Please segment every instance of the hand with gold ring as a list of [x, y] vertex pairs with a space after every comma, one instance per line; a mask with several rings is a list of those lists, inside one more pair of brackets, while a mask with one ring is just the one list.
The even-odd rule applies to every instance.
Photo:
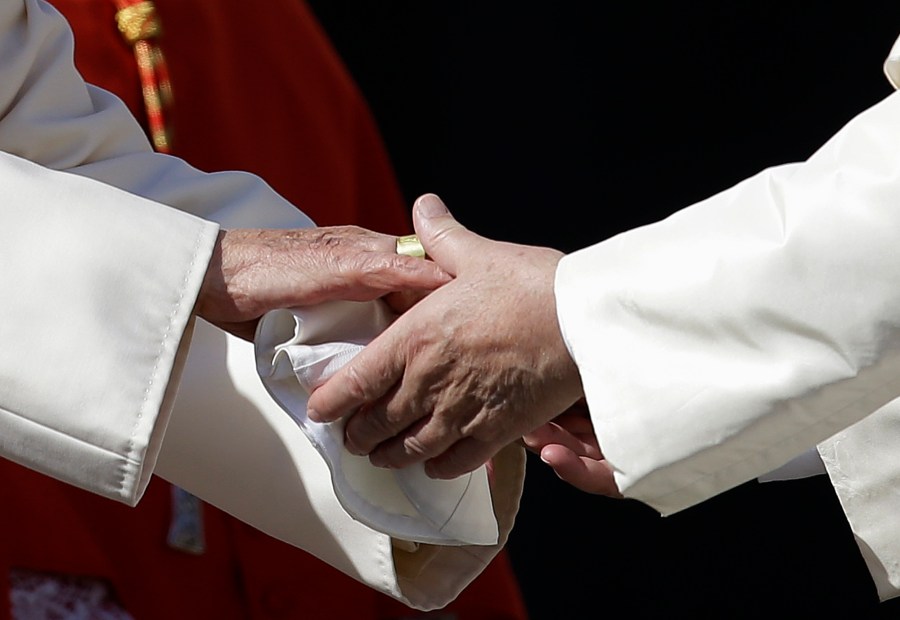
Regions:
[[364, 301], [381, 298], [396, 312], [401, 313], [426, 294], [450, 280], [449, 275], [434, 263], [394, 252], [398, 247], [395, 237], [354, 226], [337, 226], [290, 230], [240, 229], [221, 230], [195, 309], [198, 315], [213, 324], [242, 338], [252, 339], [258, 318], [270, 309], [311, 305], [334, 299]]
[[373, 465], [397, 468], [424, 461], [426, 474], [435, 478], [451, 478], [476, 469], [505, 446], [550, 421], [584, 396], [577, 368], [568, 351], [558, 325], [553, 285], [555, 272], [562, 253], [554, 249], [491, 241], [466, 229], [452, 217], [438, 197], [428, 194], [417, 201], [413, 211], [414, 225], [430, 257], [454, 277], [402, 315], [309, 397], [308, 418], [321, 423], [346, 418], [345, 445], [353, 454], [368, 455]]
[[[384, 299], [391, 309], [396, 313], [401, 314], [410, 308], [430, 293], [434, 289], [406, 289], [406, 290], [394, 292], [384, 297]], [[397, 237], [395, 243], [395, 251], [397, 255], [419, 258], [426, 258], [426, 252], [416, 233]]]
[[415, 234], [406, 235], [398, 237], [396, 241], [396, 254], [418, 257], [425, 257], [426, 253], [417, 235]]

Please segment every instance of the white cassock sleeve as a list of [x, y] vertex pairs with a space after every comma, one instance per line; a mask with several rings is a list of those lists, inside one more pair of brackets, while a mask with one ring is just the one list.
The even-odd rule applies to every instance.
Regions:
[[[852, 120], [805, 162], [768, 169], [725, 191], [654, 224], [624, 233], [563, 258], [558, 268], [556, 286], [559, 320], [568, 346], [579, 367], [597, 436], [623, 493], [668, 515], [772, 470], [900, 397], [900, 93], [892, 95]], [[868, 474], [884, 483], [898, 480], [896, 459], [887, 460], [897, 445], [861, 430], [851, 449], [859, 466], [866, 441], [881, 441], [885, 452]], [[820, 449], [846, 510], [850, 493], [843, 494], [836, 460], [848, 456], [839, 435]], [[896, 509], [887, 514], [886, 501], [877, 520], [883, 529], [895, 522]], [[898, 507], [895, 484], [877, 490], [891, 496]], [[892, 436], [900, 438], [894, 416]], [[896, 551], [892, 569], [897, 583]]]
[[268, 533], [308, 551], [364, 583], [419, 609], [433, 609], [447, 604], [486, 567], [505, 542], [518, 507], [524, 469], [522, 450], [507, 451], [500, 459], [494, 500], [501, 532], [499, 545], [480, 547], [405, 546], [352, 520], [337, 503], [322, 461], [293, 422], [268, 398], [256, 374], [252, 346], [198, 320], [195, 331], [191, 314], [219, 227], [306, 227], [314, 224], [256, 176], [237, 172], [205, 174], [174, 158], [153, 152], [140, 126], [115, 96], [85, 84], [74, 69], [72, 34], [61, 15], [41, 0], [1, 0], [0, 5], [0, 365], [0, 454], [76, 486], [131, 504], [137, 503], [155, 466], [165, 478]]
[[[900, 595], [900, 539], [897, 528], [897, 517], [900, 513], [900, 469], [898, 455], [900, 444], [900, 399], [896, 399], [851, 427], [827, 439], [818, 446], [818, 450], [876, 586], [879, 596], [883, 601]], [[895, 88], [900, 87], [900, 39], [897, 39], [884, 67], [886, 75]]]

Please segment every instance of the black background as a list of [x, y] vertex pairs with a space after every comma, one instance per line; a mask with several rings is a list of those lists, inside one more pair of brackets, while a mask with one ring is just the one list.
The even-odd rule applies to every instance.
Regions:
[[[574, 250], [631, 227], [650, 222], [719, 191], [768, 166], [805, 159], [850, 118], [892, 92], [880, 67], [900, 29], [900, 2], [851, 3], [775, 2], [734, 3], [466, 2], [435, 0], [312, 0], [311, 4], [373, 108], [409, 204], [422, 192], [438, 192], [461, 222], [481, 234], [500, 239]], [[558, 481], [537, 459], [530, 456], [524, 501], [508, 547], [533, 620], [620, 617], [614, 610], [625, 610], [628, 617], [760, 617], [768, 613], [798, 617], [900, 617], [900, 602], [880, 603], [827, 478], [767, 484], [749, 483], [666, 519], [641, 504], [585, 495]]]

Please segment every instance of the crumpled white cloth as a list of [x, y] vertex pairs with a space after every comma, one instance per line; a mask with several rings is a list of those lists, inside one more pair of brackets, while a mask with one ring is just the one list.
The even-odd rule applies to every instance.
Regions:
[[367, 457], [352, 455], [343, 446], [343, 421], [321, 424], [310, 421], [305, 414], [309, 392], [334, 374], [393, 320], [393, 314], [383, 302], [352, 302], [338, 301], [307, 308], [278, 310], [267, 313], [259, 322], [255, 339], [256, 364], [262, 382], [274, 399], [295, 421], [328, 465], [337, 499], [351, 516], [376, 530], [402, 540], [445, 545], [489, 545], [498, 543], [498, 526], [493, 510], [486, 466], [452, 480], [434, 480], [426, 475], [421, 464], [401, 469], [386, 469], [372, 466]]

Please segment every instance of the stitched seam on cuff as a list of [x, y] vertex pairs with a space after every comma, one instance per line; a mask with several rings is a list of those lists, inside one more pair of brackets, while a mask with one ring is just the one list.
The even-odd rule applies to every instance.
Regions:
[[[195, 271], [202, 241], [205, 237], [206, 229], [201, 227], [196, 237], [193, 250], [192, 257], [181, 283], [181, 289], [169, 315], [169, 319], [160, 341], [155, 363], [144, 391], [144, 396], [138, 410], [128, 441], [125, 457], [128, 463], [141, 463], [135, 456], [135, 438], [146, 414], [153, 387], [158, 381], [162, 362], [166, 349], [166, 345], [172, 338], [172, 329], [183, 303], [188, 284]], [[129, 474], [126, 467], [121, 471], [120, 491], [124, 492], [128, 486]], [[137, 479], [141, 478], [138, 474]]]

